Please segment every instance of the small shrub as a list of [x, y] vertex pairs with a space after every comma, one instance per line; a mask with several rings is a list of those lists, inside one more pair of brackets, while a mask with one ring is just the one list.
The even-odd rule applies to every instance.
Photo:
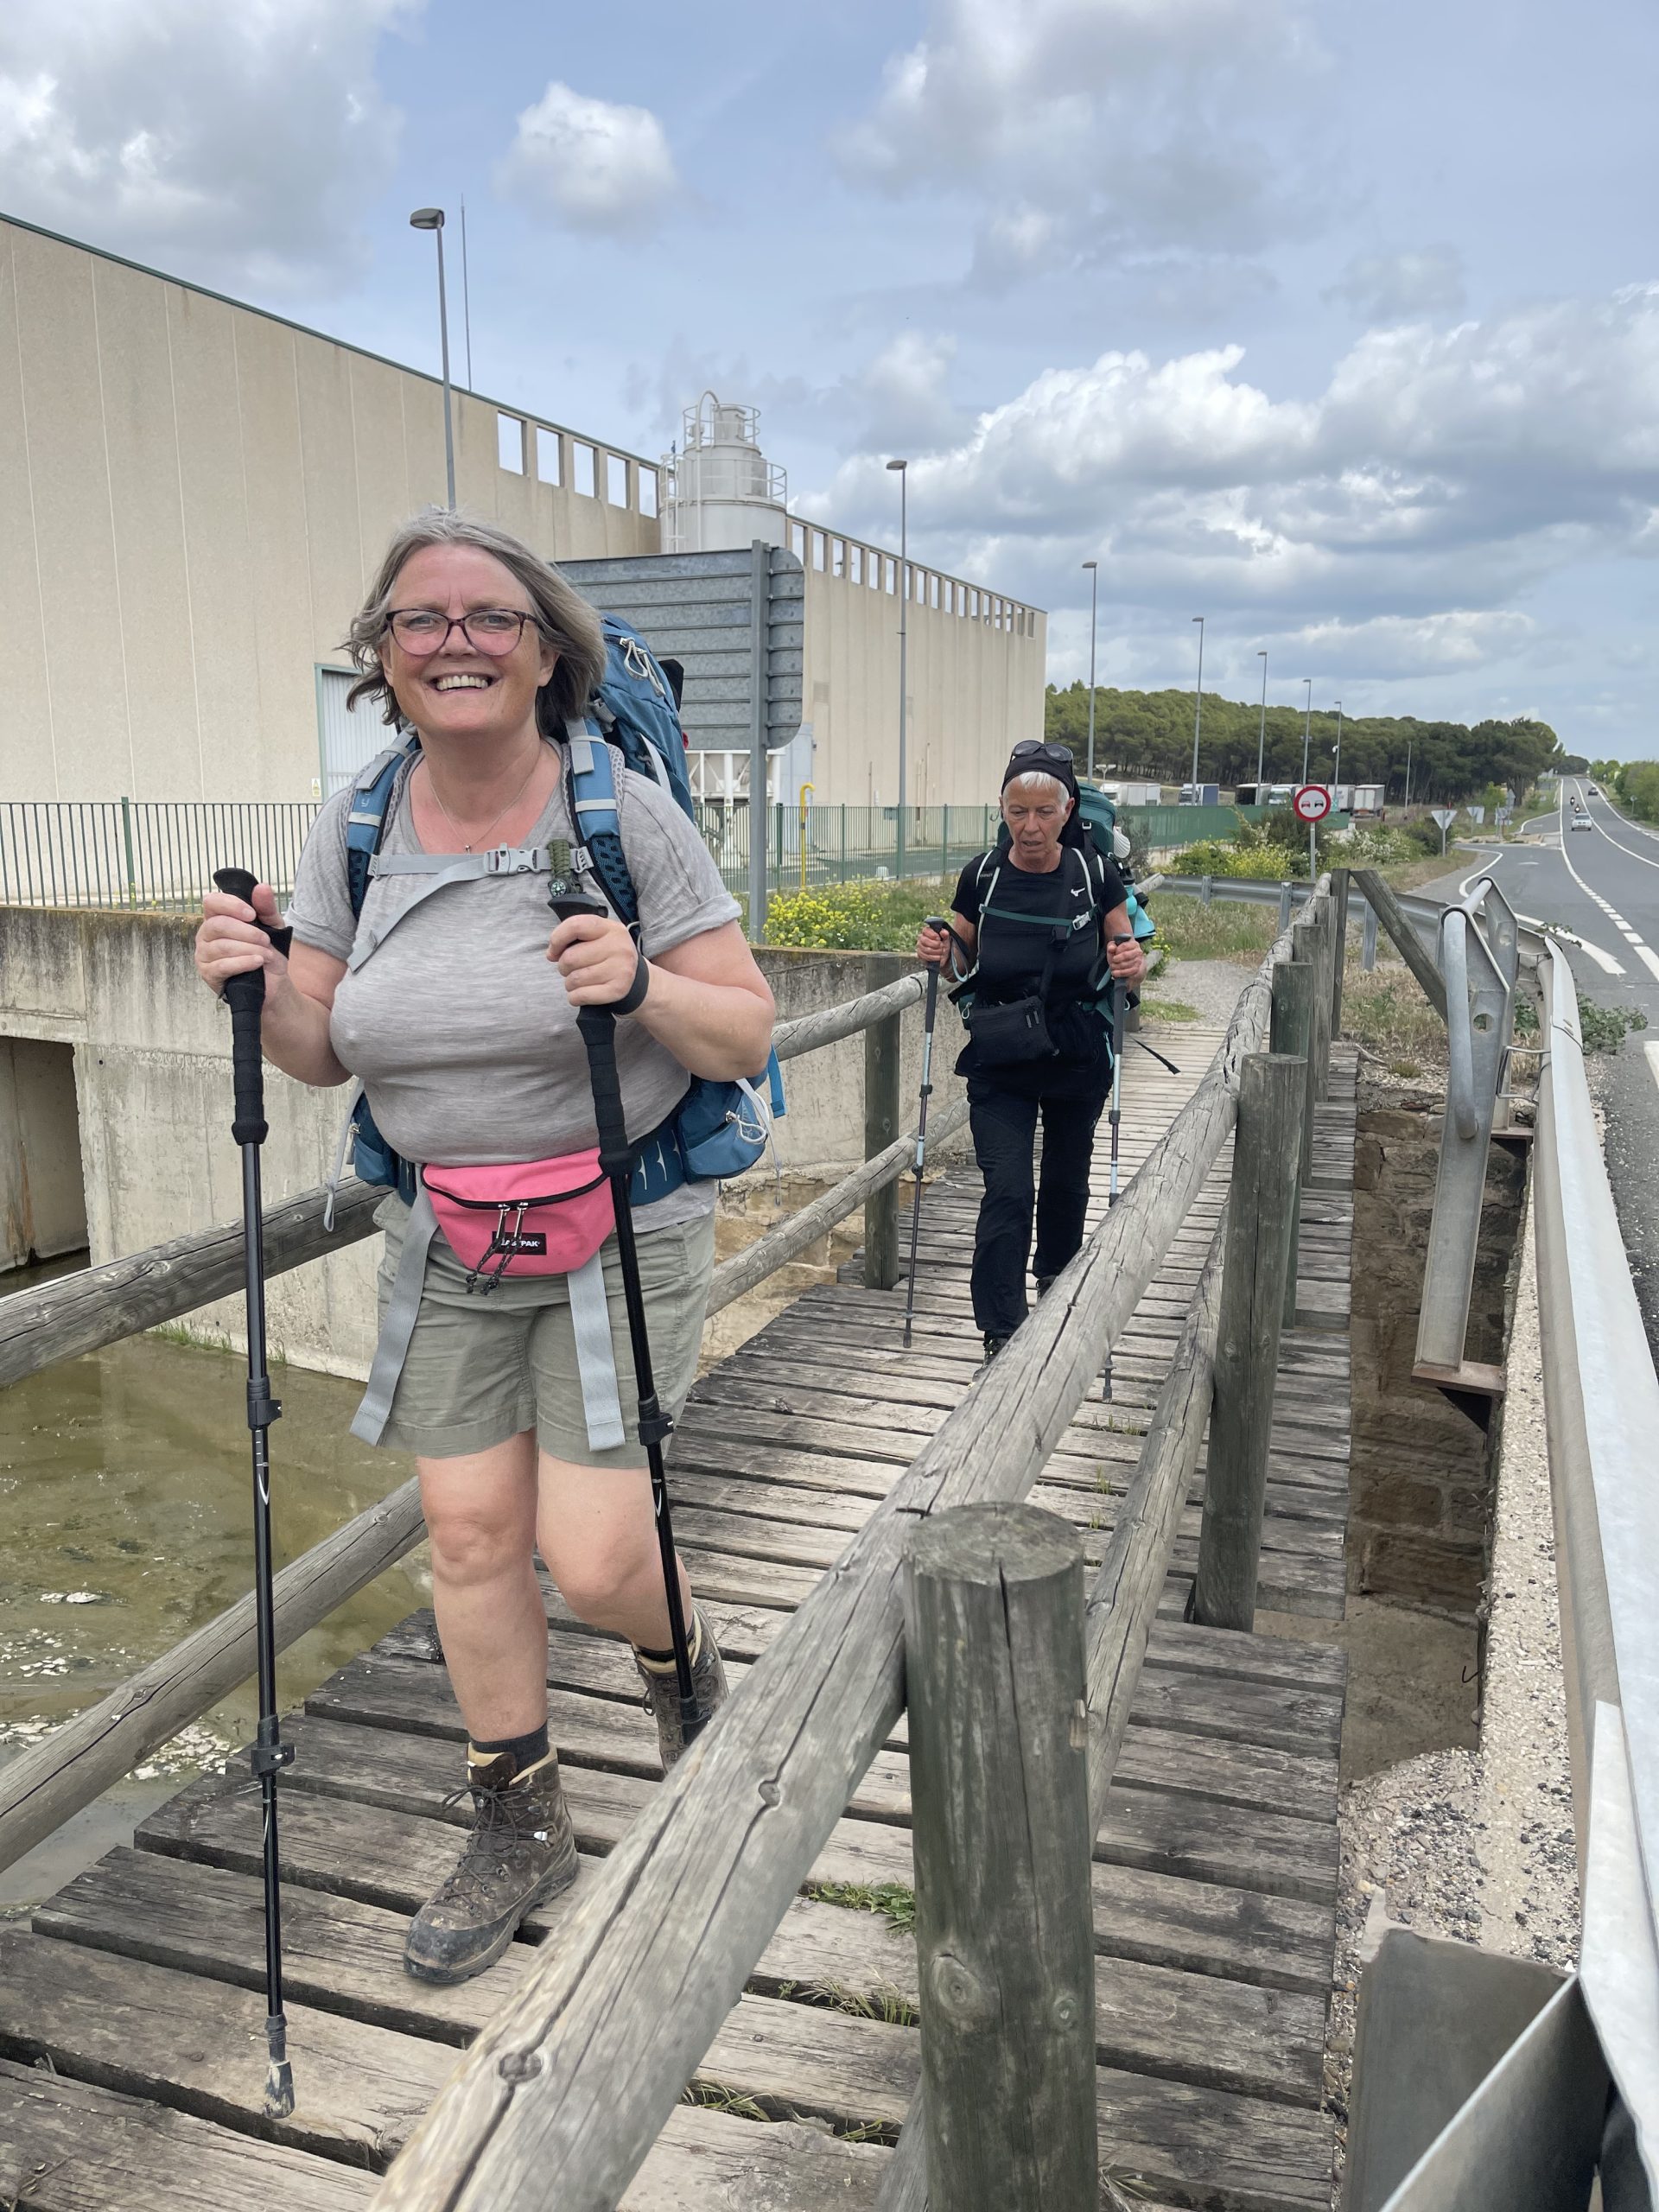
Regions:
[[1586, 1052], [1615, 1053], [1620, 1049], [1628, 1031], [1644, 1029], [1648, 1026], [1645, 1014], [1640, 1010], [1605, 1006], [1586, 999], [1580, 999], [1579, 1006], [1580, 1029]]
[[1202, 840], [1178, 852], [1170, 866], [1170, 873], [1184, 876], [1213, 876], [1279, 881], [1296, 874], [1306, 874], [1306, 857], [1303, 850], [1300, 871], [1289, 866], [1287, 849], [1259, 843], [1246, 843], [1242, 837], [1237, 842], [1225, 839]]
[[893, 882], [865, 881], [816, 887], [774, 897], [768, 903], [764, 936], [768, 945], [815, 949], [869, 950], [911, 950], [925, 919], [947, 907], [956, 884], [906, 879]]

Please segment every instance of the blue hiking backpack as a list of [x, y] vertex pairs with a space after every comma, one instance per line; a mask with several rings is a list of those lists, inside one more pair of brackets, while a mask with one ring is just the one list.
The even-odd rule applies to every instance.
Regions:
[[[614, 915], [638, 936], [639, 904], [622, 842], [611, 747], [620, 753], [626, 766], [658, 784], [694, 823], [695, 814], [677, 705], [667, 674], [645, 640], [625, 620], [602, 615], [607, 669], [590, 701], [585, 724], [569, 723], [565, 741], [565, 790], [577, 871], [592, 876]], [[689, 1180], [731, 1179], [764, 1157], [773, 1122], [785, 1111], [779, 1065], [774, 1053], [753, 1081], [696, 1078], [667, 1122], [641, 1143], [632, 1179], [632, 1203], [646, 1205]], [[411, 731], [400, 744], [368, 764], [353, 789], [346, 835], [348, 891], [354, 918], [362, 912], [399, 772], [419, 751], [419, 738]], [[366, 1183], [397, 1187], [407, 1201], [415, 1191], [414, 1168], [394, 1152], [375, 1127], [365, 1099], [359, 1097], [351, 1128], [355, 1172]]]

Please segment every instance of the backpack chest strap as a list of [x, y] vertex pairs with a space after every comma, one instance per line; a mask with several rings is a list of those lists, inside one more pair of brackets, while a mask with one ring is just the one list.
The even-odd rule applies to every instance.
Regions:
[[369, 859], [368, 872], [372, 880], [385, 877], [416, 877], [424, 879], [382, 929], [360, 923], [346, 968], [354, 973], [372, 957], [401, 920], [433, 894], [454, 883], [496, 876], [550, 873], [551, 863], [546, 847], [518, 849], [504, 846], [460, 855], [419, 853], [391, 855], [376, 853]]

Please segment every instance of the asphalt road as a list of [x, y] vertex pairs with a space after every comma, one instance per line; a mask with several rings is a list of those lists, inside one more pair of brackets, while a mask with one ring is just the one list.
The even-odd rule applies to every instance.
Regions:
[[[1572, 934], [1563, 939], [1580, 1000], [1645, 1014], [1648, 1027], [1628, 1035], [1617, 1056], [1599, 1056], [1606, 1116], [1605, 1152], [1629, 1261], [1656, 1357], [1659, 1360], [1659, 833], [1628, 823], [1604, 798], [1590, 797], [1588, 778], [1565, 779], [1559, 810], [1522, 824], [1542, 844], [1506, 847], [1483, 856], [1478, 867], [1465, 853], [1457, 881], [1470, 882], [1492, 873], [1519, 915]], [[1583, 798], [1593, 828], [1588, 832], [1569, 830], [1572, 793]], [[1443, 896], [1450, 882], [1433, 887]]]

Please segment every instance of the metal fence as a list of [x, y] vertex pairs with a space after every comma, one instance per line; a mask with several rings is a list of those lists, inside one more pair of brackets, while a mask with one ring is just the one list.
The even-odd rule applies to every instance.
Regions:
[[0, 802], [0, 902], [31, 906], [188, 909], [198, 906], [217, 868], [245, 865], [283, 898], [291, 892], [298, 855], [319, 808], [312, 802], [149, 802], [124, 798], [111, 801]]
[[[315, 802], [148, 801], [124, 798], [104, 801], [0, 802], [0, 904], [188, 910], [198, 906], [218, 867], [245, 866], [284, 899], [291, 893], [299, 853], [320, 809]], [[950, 875], [996, 837], [995, 805], [906, 807], [901, 843], [898, 808], [778, 804], [766, 809], [766, 878], [769, 896], [822, 885], [900, 876], [934, 879]], [[1162, 850], [1202, 838], [1234, 836], [1241, 817], [1231, 808], [1160, 806], [1124, 810], [1121, 821], [1139, 850]], [[698, 804], [697, 823], [727, 884], [740, 895], [748, 891], [753, 810], [742, 802]]]

